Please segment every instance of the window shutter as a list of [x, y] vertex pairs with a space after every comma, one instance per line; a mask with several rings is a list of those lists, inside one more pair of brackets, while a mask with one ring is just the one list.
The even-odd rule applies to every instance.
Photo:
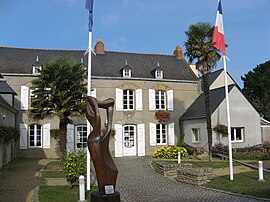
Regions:
[[149, 124], [150, 128], [149, 127], [150, 130], [150, 146], [156, 146], [156, 124], [152, 123]]
[[174, 107], [173, 106], [173, 90], [169, 90], [167, 91], [168, 105], [168, 110], [172, 111]]
[[90, 95], [95, 98], [96, 98], [96, 89], [92, 89], [94, 90], [91, 90]]
[[74, 125], [70, 124], [68, 124], [67, 127], [67, 140], [66, 149], [70, 151], [73, 151], [75, 147], [74, 138]]
[[145, 156], [145, 124], [138, 124], [137, 128], [138, 126], [138, 156]]
[[50, 123], [43, 125], [43, 148], [50, 148]]
[[27, 126], [26, 124], [22, 124], [21, 122], [20, 127], [20, 149], [27, 149]]
[[168, 141], [169, 145], [174, 145], [175, 143], [175, 138], [174, 127], [174, 123], [170, 123], [169, 125], [168, 123], [168, 132], [169, 136], [168, 137]]
[[28, 110], [29, 106], [28, 108], [29, 104], [28, 106], [29, 98], [29, 88], [26, 86], [21, 86], [21, 110]]
[[123, 155], [123, 130], [122, 125], [116, 124], [114, 125], [115, 131], [115, 157], [122, 157]]
[[149, 89], [149, 110], [155, 110], [155, 90], [151, 89]]
[[118, 111], [122, 111], [123, 109], [123, 90], [118, 88], [116, 88], [116, 110]]
[[138, 111], [142, 111], [142, 89], [137, 89], [136, 92], [136, 110]]

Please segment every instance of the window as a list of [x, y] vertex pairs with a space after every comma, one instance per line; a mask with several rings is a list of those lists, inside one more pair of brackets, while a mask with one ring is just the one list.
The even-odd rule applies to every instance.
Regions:
[[165, 110], [166, 108], [166, 95], [165, 91], [157, 90], [155, 92], [155, 96], [156, 110], [162, 109]]
[[87, 126], [83, 125], [78, 125], [80, 126], [76, 126], [76, 148], [78, 149], [82, 149], [87, 147]]
[[195, 143], [200, 142], [200, 129], [196, 128], [192, 128], [192, 142]]
[[163, 71], [161, 70], [156, 70], [155, 73], [155, 77], [159, 79], [162, 79], [163, 77]]
[[30, 125], [29, 128], [29, 147], [42, 147], [42, 126], [40, 125]]
[[32, 106], [33, 99], [37, 98], [37, 95], [33, 94], [33, 91], [37, 90], [35, 89], [30, 89], [30, 102]]
[[123, 109], [126, 110], [134, 110], [134, 91], [132, 90], [123, 90]]
[[244, 128], [242, 127], [239, 127], [235, 128], [231, 128], [231, 140], [234, 142], [243, 142], [244, 140]]
[[167, 144], [167, 128], [165, 124], [157, 124], [156, 127], [156, 141], [157, 145], [162, 145]]
[[131, 77], [131, 69], [123, 69], [123, 77]]

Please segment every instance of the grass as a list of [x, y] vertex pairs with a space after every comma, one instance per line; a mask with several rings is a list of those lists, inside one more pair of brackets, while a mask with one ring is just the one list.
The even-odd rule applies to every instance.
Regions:
[[251, 172], [247, 172], [234, 175], [234, 180], [232, 181], [229, 180], [229, 176], [226, 176], [216, 177], [211, 180], [211, 182], [207, 183], [206, 187], [208, 187], [226, 191], [240, 194], [249, 195], [253, 196], [266, 198], [270, 199], [270, 173], [268, 173], [264, 172], [264, 177], [265, 181], [263, 182], [259, 182], [258, 179], [258, 171], [249, 171]]
[[[79, 191], [78, 187], [71, 188], [67, 186], [40, 186], [38, 200], [40, 202], [63, 202], [63, 201], [67, 202], [71, 202], [78, 201], [79, 199]], [[90, 201], [89, 195], [88, 192], [85, 194], [86, 200]], [[90, 190], [93, 191], [97, 189], [97, 187], [94, 187]]]
[[42, 174], [42, 178], [66, 178], [65, 174], [61, 171], [43, 171]]

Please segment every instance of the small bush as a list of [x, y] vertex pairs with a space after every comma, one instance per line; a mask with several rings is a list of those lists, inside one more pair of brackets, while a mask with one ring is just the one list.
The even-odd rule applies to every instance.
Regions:
[[220, 154], [228, 156], [229, 152], [228, 145], [225, 145], [221, 143], [215, 143], [213, 147], [212, 146], [212, 151], [213, 157], [220, 157], [218, 156], [216, 155], [219, 154]]
[[61, 159], [61, 164], [63, 168], [63, 171], [66, 177], [68, 182], [72, 185], [74, 183], [78, 181], [80, 175], [86, 176], [87, 166], [87, 159], [86, 154], [85, 152], [80, 150], [81, 151], [74, 151], [62, 154]]
[[185, 157], [188, 156], [187, 150], [183, 147], [178, 147], [174, 145], [170, 145], [172, 146], [164, 146], [156, 150], [155, 149], [154, 156], [155, 158], [172, 159], [176, 159], [178, 156], [178, 152], [182, 153], [181, 154], [181, 157]]
[[2, 142], [4, 144], [8, 144], [12, 142], [13, 141], [17, 141], [20, 135], [18, 131], [14, 128], [12, 127], [8, 127], [0, 126], [0, 142]]
[[191, 146], [187, 144], [182, 140], [180, 140], [179, 142], [178, 140], [177, 146], [180, 147], [184, 147], [187, 151], [188, 155], [192, 155], [196, 154], [199, 155], [203, 153], [205, 151], [201, 148], [198, 148]]
[[266, 149], [268, 153], [269, 151], [270, 153], [270, 142], [268, 141], [264, 141], [262, 145], [262, 148]]

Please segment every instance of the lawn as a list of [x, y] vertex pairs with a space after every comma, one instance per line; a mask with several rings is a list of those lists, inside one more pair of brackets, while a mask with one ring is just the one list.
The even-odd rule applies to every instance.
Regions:
[[[78, 187], [71, 188], [68, 186], [40, 186], [39, 194], [38, 199], [39, 202], [74, 202], [79, 200], [79, 191]], [[90, 195], [86, 193], [85, 198], [86, 196], [86, 200], [90, 201], [89, 196]]]
[[250, 195], [258, 197], [269, 198], [270, 200], [270, 173], [268, 173], [264, 172], [264, 177], [265, 181], [263, 182], [259, 182], [258, 179], [258, 171], [249, 171], [251, 172], [247, 172], [234, 175], [234, 180], [232, 181], [229, 180], [229, 176], [225, 176], [217, 177], [213, 178], [210, 182], [205, 185], [207, 187], [218, 189], [230, 192], [238, 193], [239, 194]]

